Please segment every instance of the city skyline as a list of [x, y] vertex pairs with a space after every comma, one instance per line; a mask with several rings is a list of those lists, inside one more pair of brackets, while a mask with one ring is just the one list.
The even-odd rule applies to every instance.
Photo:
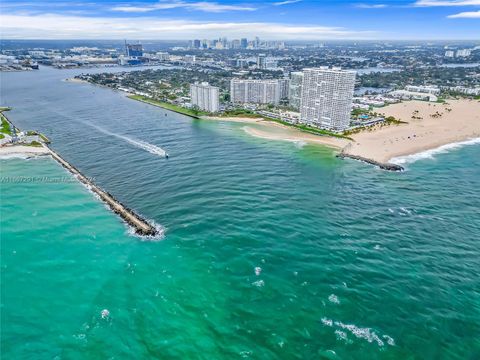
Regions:
[[267, 40], [405, 40], [476, 39], [480, 30], [480, 0], [455, 0], [333, 1], [292, 0], [267, 2], [230, 0], [206, 1], [174, 0], [121, 2], [108, 0], [98, 4], [92, 3], [56, 1], [22, 2], [7, 0], [1, 3], [2, 19], [0, 26], [4, 39], [119, 39], [128, 38], [170, 40], [185, 40], [193, 38], [213, 38], [217, 36], [236, 38], [259, 36]]

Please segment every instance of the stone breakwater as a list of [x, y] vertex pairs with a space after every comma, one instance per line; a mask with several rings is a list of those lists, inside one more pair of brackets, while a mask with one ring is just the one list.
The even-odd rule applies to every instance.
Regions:
[[338, 154], [337, 157], [342, 159], [347, 158], [349, 158], [360, 161], [377, 166], [382, 169], [384, 170], [391, 171], [403, 171], [404, 169], [402, 166], [394, 164], [389, 163], [385, 163], [379, 162], [375, 160], [366, 158], [361, 156], [354, 155], [342, 152], [343, 153]]
[[349, 143], [344, 147], [340, 153], [335, 156], [342, 159], [347, 158], [349, 158], [367, 163], [378, 167], [381, 169], [389, 171], [402, 171], [405, 169], [401, 166], [396, 164], [379, 162], [373, 159], [367, 158], [362, 156], [350, 154], [349, 151], [350, 151], [352, 147], [352, 143]]
[[110, 194], [97, 186], [77, 169], [50, 148], [50, 153], [53, 158], [72, 174], [81, 182], [86, 185], [89, 189], [99, 196], [101, 200], [105, 202], [109, 206], [111, 210], [117, 214], [129, 225], [133, 228], [138, 235], [147, 236], [154, 236], [159, 235], [159, 230], [152, 225], [132, 210], [126, 207], [117, 200]]

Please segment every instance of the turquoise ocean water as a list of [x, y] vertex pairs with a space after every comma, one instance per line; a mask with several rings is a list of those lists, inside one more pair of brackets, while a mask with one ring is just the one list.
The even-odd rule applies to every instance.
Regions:
[[[43, 68], [37, 72], [2, 74], [2, 104], [15, 107], [8, 116], [21, 128], [40, 130], [52, 139], [52, 147], [83, 172], [130, 207], [165, 228], [165, 238], [147, 241], [130, 234], [128, 227], [52, 159], [1, 159], [1, 353], [5, 359], [371, 359], [480, 359], [480, 146], [476, 144], [450, 149], [406, 164], [407, 172], [391, 174], [357, 162], [337, 160], [326, 148], [252, 138], [242, 130], [244, 125], [197, 121], [124, 98], [121, 94], [106, 89], [61, 81], [80, 71]], [[158, 147], [171, 154], [168, 160], [157, 154]], [[109, 317], [101, 318], [103, 309], [109, 310]]]

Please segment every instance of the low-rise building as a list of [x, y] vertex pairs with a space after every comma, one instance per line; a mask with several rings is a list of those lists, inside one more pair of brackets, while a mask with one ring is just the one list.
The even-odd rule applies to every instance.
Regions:
[[407, 91], [421, 93], [426, 93], [435, 95], [439, 95], [441, 91], [440, 88], [433, 86], [415, 86], [409, 85], [405, 87], [406, 92]]
[[416, 92], [405, 90], [397, 90], [389, 93], [389, 95], [395, 98], [405, 100], [422, 100], [434, 102], [438, 100], [438, 98], [436, 95], [424, 92]]
[[453, 92], [467, 95], [478, 96], [480, 95], [480, 87], [473, 88], [469, 88], [461, 86], [456, 86], [454, 87], [445, 87], [445, 89]]
[[456, 55], [458, 57], [469, 57], [471, 54], [471, 50], [469, 49], [459, 49], [461, 50], [457, 50]]

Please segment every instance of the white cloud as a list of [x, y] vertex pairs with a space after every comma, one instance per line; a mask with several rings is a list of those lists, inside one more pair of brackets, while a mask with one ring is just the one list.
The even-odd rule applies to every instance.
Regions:
[[297, 3], [303, 1], [301, 0], [287, 0], [279, 2], [274, 2], [273, 5], [275, 6], [279, 6], [291, 4]]
[[385, 8], [388, 6], [385, 4], [358, 4], [355, 6], [359, 8], [374, 9]]
[[436, 7], [461, 6], [480, 6], [480, 0], [417, 0], [414, 4], [414, 6], [419, 7]]
[[174, 1], [163, 1], [155, 4], [139, 6], [137, 5], [131, 5], [115, 6], [110, 10], [122, 12], [141, 13], [154, 11], [181, 8], [206, 12], [212, 12], [214, 13], [230, 11], [253, 11], [257, 9], [249, 6], [231, 5], [224, 5], [214, 2], [202, 1], [196, 2]]
[[375, 33], [367, 31], [355, 31], [342, 28], [311, 25], [297, 25], [274, 23], [251, 22], [247, 23], [237, 22], [205, 22], [182, 20], [173, 20], [148, 17], [136, 18], [117, 18], [95, 17], [69, 16], [53, 14], [44, 14], [40, 15], [3, 15], [0, 27], [3, 39], [19, 39], [23, 38], [32, 39], [121, 39], [125, 38], [150, 39], [188, 39], [201, 37], [212, 38], [219, 35], [233, 37], [258, 36], [269, 39], [372, 39]]
[[447, 16], [449, 18], [479, 18], [480, 20], [480, 10], [478, 11], [466, 12], [462, 12], [460, 13]]

